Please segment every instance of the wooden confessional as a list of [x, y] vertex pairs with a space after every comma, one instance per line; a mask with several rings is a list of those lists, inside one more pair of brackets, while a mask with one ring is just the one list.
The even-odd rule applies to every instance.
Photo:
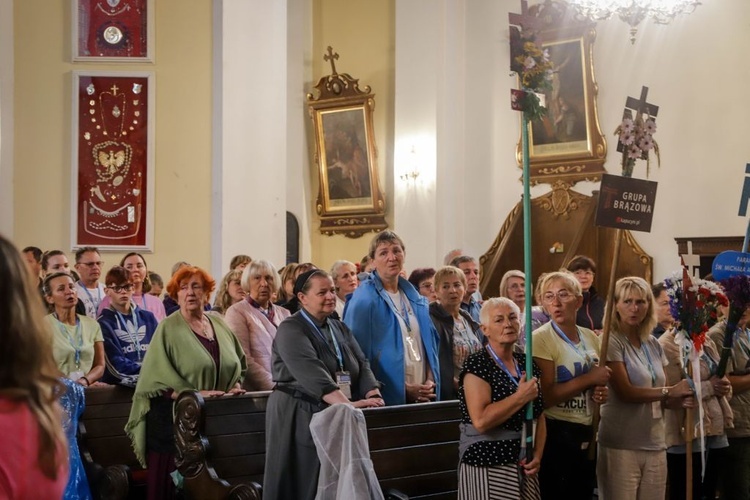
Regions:
[[[570, 182], [558, 181], [552, 185], [552, 191], [531, 200], [532, 248], [532, 273], [535, 286], [539, 274], [558, 270], [574, 256], [581, 254], [591, 257], [597, 264], [594, 286], [602, 295], [606, 295], [613, 258], [615, 229], [594, 226], [595, 215], [598, 199], [598, 192], [594, 192], [593, 196], [587, 196], [572, 190]], [[490, 248], [480, 259], [481, 274], [480, 291], [485, 298], [497, 296], [501, 278], [506, 271], [515, 269], [524, 270], [523, 206], [520, 201], [511, 211]], [[638, 244], [630, 231], [623, 231], [617, 277], [637, 275], [652, 283], [653, 260]]]

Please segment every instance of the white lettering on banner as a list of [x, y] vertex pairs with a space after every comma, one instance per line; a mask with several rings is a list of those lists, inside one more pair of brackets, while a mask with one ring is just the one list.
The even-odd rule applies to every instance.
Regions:
[[629, 212], [652, 213], [652, 205], [645, 203], [641, 203], [630, 201], [623, 201], [613, 200], [613, 208]]

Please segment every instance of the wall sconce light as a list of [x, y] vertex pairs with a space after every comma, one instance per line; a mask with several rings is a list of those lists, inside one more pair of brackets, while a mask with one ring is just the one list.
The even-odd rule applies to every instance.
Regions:
[[409, 156], [409, 170], [404, 173], [400, 175], [401, 180], [406, 182], [410, 181], [415, 182], [420, 173], [416, 152], [413, 145]]

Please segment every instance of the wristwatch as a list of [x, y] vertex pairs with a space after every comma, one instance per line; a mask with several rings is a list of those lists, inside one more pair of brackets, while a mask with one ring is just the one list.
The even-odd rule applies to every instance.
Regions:
[[665, 386], [661, 388], [662, 399], [666, 400], [668, 398], [669, 394], [669, 388]]

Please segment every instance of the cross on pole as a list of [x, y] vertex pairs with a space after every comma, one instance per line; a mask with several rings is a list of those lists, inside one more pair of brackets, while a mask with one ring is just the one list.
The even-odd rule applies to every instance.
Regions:
[[642, 86], [641, 94], [639, 99], [629, 96], [626, 101], [626, 108], [634, 109], [637, 114], [645, 113], [655, 118], [658, 114], [659, 107], [651, 103], [647, 102], [648, 87]]
[[[623, 114], [623, 119], [630, 118], [636, 121], [645, 113], [654, 119], [658, 114], [659, 106], [651, 103], [647, 102], [648, 87], [642, 86], [641, 94], [639, 100], [629, 95], [627, 98], [625, 108]], [[618, 141], [617, 148], [617, 152], [623, 152], [625, 148], [622, 143]], [[632, 111], [635, 111], [635, 118], [633, 115]]]
[[328, 53], [324, 56], [324, 61], [328, 62], [329, 61], [330, 61], [332, 69], [332, 74], [335, 75], [337, 74], [334, 61], [339, 59], [339, 55], [338, 53], [334, 53], [332, 47], [328, 45], [327, 50]]
[[692, 241], [687, 241], [687, 253], [681, 255], [681, 257], [683, 264], [687, 269], [690, 276], [696, 277], [696, 274], [700, 267], [700, 255], [693, 254], [693, 246]]

